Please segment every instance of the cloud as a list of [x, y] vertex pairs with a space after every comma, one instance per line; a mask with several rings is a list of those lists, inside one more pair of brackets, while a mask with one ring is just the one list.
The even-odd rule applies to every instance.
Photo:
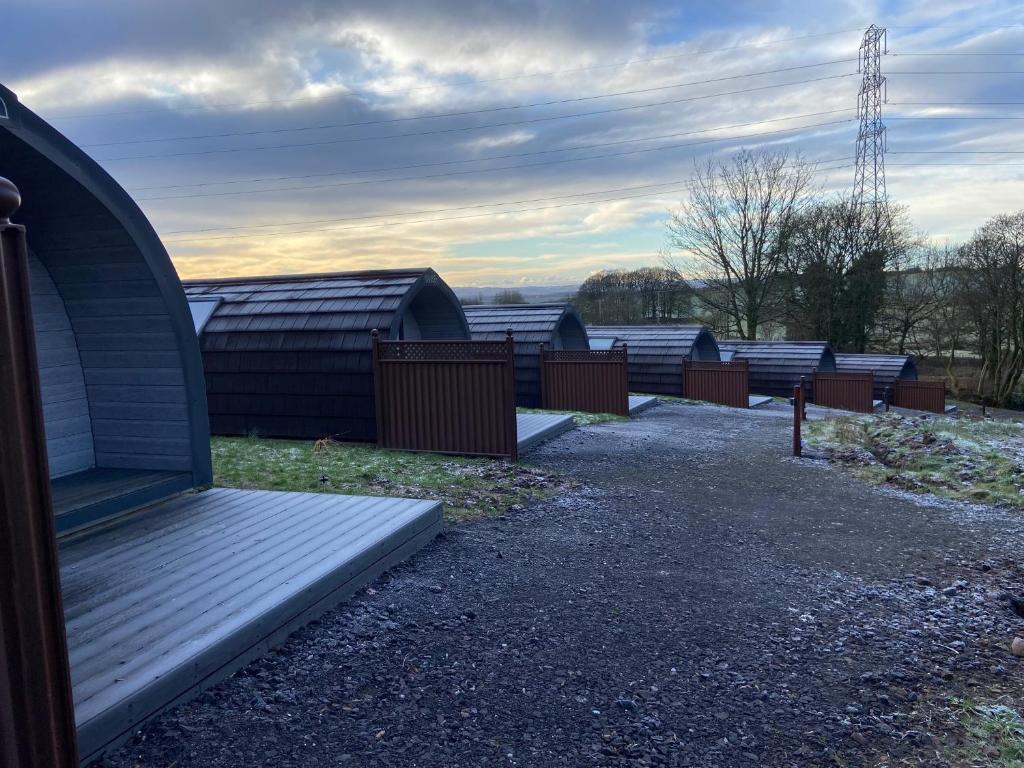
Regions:
[[[290, 3], [101, 0], [88, 6], [66, 0], [14, 0], [19, 29], [1, 55], [8, 86], [76, 141], [91, 151], [139, 200], [159, 232], [192, 231], [207, 242], [185, 242], [188, 233], [165, 236], [176, 264], [186, 276], [329, 270], [370, 266], [434, 265], [463, 284], [582, 278], [588, 270], [656, 263], [664, 239], [660, 219], [684, 192], [659, 188], [627, 200], [600, 191], [687, 180], [699, 160], [748, 148], [785, 148], [822, 165], [816, 179], [824, 192], [848, 189], [853, 176], [855, 61], [796, 68], [855, 57], [862, 27], [874, 20], [890, 25], [888, 128], [891, 196], [908, 204], [916, 222], [941, 237], [960, 238], [1019, 198], [1019, 177], [1009, 165], [922, 167], [919, 162], [970, 162], [982, 156], [905, 153], [1011, 149], [1021, 144], [1021, 121], [936, 119], [1007, 113], [984, 107], [920, 106], [909, 102], [1010, 101], [1019, 81], [996, 75], [913, 75], [900, 72], [1011, 68], [997, 58], [899, 56], [936, 50], [975, 53], [1022, 50], [1024, 33], [992, 26], [1022, 20], [1014, 4], [908, 0], [867, 3], [685, 3], [529, 0], [427, 2], [294, 0]], [[258, 238], [273, 227], [293, 235]]]

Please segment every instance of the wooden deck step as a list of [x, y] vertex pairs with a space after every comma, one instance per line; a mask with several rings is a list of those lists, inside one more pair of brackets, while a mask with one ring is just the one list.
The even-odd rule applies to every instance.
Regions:
[[61, 544], [61, 567], [76, 713], [83, 761], [91, 760], [126, 738], [142, 722], [224, 678], [422, 547], [441, 530], [441, 503], [432, 501], [319, 494], [216, 489], [170, 500], [124, 518], [104, 528], [65, 539]]
[[531, 412], [527, 413], [519, 412], [517, 416], [517, 428], [518, 450], [521, 454], [541, 443], [574, 428], [575, 424], [573, 416], [562, 413], [541, 413]]

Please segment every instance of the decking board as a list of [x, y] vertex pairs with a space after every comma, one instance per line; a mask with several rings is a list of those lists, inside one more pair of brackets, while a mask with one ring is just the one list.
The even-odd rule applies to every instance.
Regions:
[[62, 541], [61, 566], [77, 721], [83, 760], [92, 759], [128, 736], [140, 723], [225, 677], [283, 639], [302, 624], [342, 600], [428, 542], [441, 528], [441, 504], [431, 501], [318, 494], [216, 489], [167, 501], [91, 533]]
[[520, 454], [547, 440], [572, 429], [575, 425], [574, 418], [570, 415], [555, 413], [517, 413], [517, 434], [518, 450]]

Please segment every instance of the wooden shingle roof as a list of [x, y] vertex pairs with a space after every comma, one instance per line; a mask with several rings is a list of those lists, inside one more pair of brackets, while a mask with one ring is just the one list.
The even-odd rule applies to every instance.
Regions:
[[807, 341], [772, 341], [718, 340], [720, 351], [734, 353], [733, 359], [747, 361], [749, 366], [750, 390], [754, 393], [777, 396], [786, 396], [792, 394], [792, 387], [800, 383], [800, 377], [804, 376], [809, 384], [815, 370], [829, 372], [836, 370], [835, 358], [827, 342]]
[[[458, 301], [450, 289], [432, 269], [417, 269], [209, 280], [184, 281], [189, 302], [220, 301], [203, 327], [201, 342], [204, 351], [321, 351], [363, 350], [370, 348], [370, 332], [376, 328], [384, 338], [399, 338], [404, 311], [423, 288], [433, 287], [432, 301], [449, 304], [445, 308], [449, 326]], [[445, 338], [470, 338], [460, 311], [456, 311], [457, 327], [449, 328]]]

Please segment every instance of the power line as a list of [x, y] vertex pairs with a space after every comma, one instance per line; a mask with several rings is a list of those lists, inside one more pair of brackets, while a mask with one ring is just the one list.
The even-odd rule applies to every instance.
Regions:
[[162, 231], [161, 235], [191, 234], [210, 232], [221, 232], [242, 230], [343, 222], [411, 215], [420, 215], [467, 210], [508, 205], [518, 205], [579, 197], [679, 185], [681, 181], [676, 180], [668, 182], [624, 187], [545, 197], [475, 204], [462, 206], [378, 214], [322, 219], [310, 219], [287, 222], [275, 222], [266, 224], [203, 228], [199, 229]]
[[896, 57], [980, 57], [991, 56], [995, 57], [1022, 56], [1024, 52], [904, 52], [900, 53], [894, 52], [887, 54]]
[[980, 74], [987, 75], [1019, 75], [1024, 74], [1024, 70], [1015, 71], [1011, 70], [955, 70], [933, 71], [925, 71], [895, 70], [888, 73], [890, 75], [976, 75]]
[[995, 106], [1024, 105], [1024, 101], [1005, 101], [973, 102], [911, 102], [905, 101], [901, 102], [891, 101], [887, 103], [891, 106]]
[[182, 152], [100, 158], [99, 162], [112, 162], [128, 160], [171, 158], [282, 149], [287, 149], [393, 139], [464, 132], [500, 127], [507, 127], [606, 114], [618, 113], [636, 110], [769, 90], [849, 77], [856, 73], [843, 74], [717, 93], [585, 112], [542, 117], [472, 126], [464, 126], [398, 134], [389, 134], [381, 136], [350, 137], [312, 142], [201, 150]]
[[852, 122], [852, 119], [846, 119], [757, 133], [711, 139], [695, 142], [689, 142], [576, 158], [567, 158], [530, 163], [507, 165], [495, 168], [475, 169], [414, 176], [393, 177], [382, 179], [369, 179], [326, 184], [252, 190], [229, 191], [143, 197], [137, 198], [138, 201], [168, 200], [262, 194], [274, 192], [305, 191], [324, 189], [331, 189], [370, 184], [422, 180], [497, 172], [514, 169], [545, 166], [619, 157], [697, 146], [724, 141], [734, 141], [796, 131], [842, 124]]
[[630, 67], [634, 64], [694, 57], [750, 48], [757, 48], [820, 37], [833, 36], [859, 31], [859, 29], [846, 29], [829, 32], [818, 33], [754, 43], [661, 56], [628, 59], [612, 63], [534, 73], [528, 73], [488, 79], [472, 79], [399, 89], [366, 91], [362, 90], [351, 90], [318, 96], [277, 99], [186, 107], [168, 107], [159, 109], [61, 115], [49, 115], [52, 120], [96, 118], [145, 114], [239, 108], [269, 104], [281, 104], [320, 101], [346, 96], [378, 97], [382, 95], [402, 94], [453, 86], [486, 84], [530, 78], [547, 77], [602, 69]]
[[[322, 219], [310, 219], [287, 222], [276, 222], [254, 225], [242, 225], [184, 230], [162, 231], [161, 235], [191, 234], [195, 233], [218, 232], [291, 226], [302, 226], [314, 224], [333, 223], [412, 215], [419, 215], [475, 209], [508, 205], [514, 205], [620, 192], [677, 185], [684, 182], [678, 180], [667, 182], [591, 191], [548, 197], [475, 204], [455, 207], [345, 217]], [[832, 158], [826, 160], [802, 163], [801, 166], [814, 165], [817, 170], [837, 170], [837, 168], [819, 168], [820, 165], [838, 162], [848, 163], [851, 158]]]
[[889, 151], [889, 154], [990, 154], [994, 155], [1013, 154], [1024, 154], [1024, 150], [905, 150], [901, 151]]
[[[640, 194], [519, 209], [508, 211], [496, 211], [456, 216], [405, 221], [384, 221], [377, 223], [356, 225], [341, 227], [331, 227], [306, 230], [291, 230], [276, 232], [243, 234], [166, 240], [163, 242], [168, 245], [192, 242], [205, 242], [217, 240], [225, 240], [246, 239], [256, 237], [271, 237], [332, 231], [345, 231], [355, 229], [375, 228], [383, 226], [441, 222], [549, 210], [648, 197], [651, 193]], [[678, 187], [674, 189], [663, 189], [662, 193], [683, 190], [693, 185], [690, 181], [677, 181]], [[820, 169], [824, 171], [841, 170], [842, 166], [838, 168]], [[843, 158], [843, 162], [848, 162], [848, 158]]]
[[460, 117], [523, 109], [535, 108], [649, 93], [680, 88], [735, 80], [853, 62], [856, 58], [848, 58], [817, 63], [701, 80], [601, 94], [521, 104], [509, 105], [443, 113], [425, 114], [392, 118], [256, 130], [114, 141], [80, 145], [84, 148], [90, 148], [223, 138], [278, 134], [401, 123], [418, 120]]
[[673, 138], [777, 122], [851, 112], [852, 108], [838, 109], [737, 123], [709, 128], [631, 139], [626, 139], [523, 152], [508, 153], [471, 158], [352, 170], [330, 171], [306, 174], [204, 182], [185, 184], [131, 187], [133, 191], [163, 190], [252, 183], [260, 183], [397, 171], [465, 164], [526, 157], [573, 151], [580, 151]]

